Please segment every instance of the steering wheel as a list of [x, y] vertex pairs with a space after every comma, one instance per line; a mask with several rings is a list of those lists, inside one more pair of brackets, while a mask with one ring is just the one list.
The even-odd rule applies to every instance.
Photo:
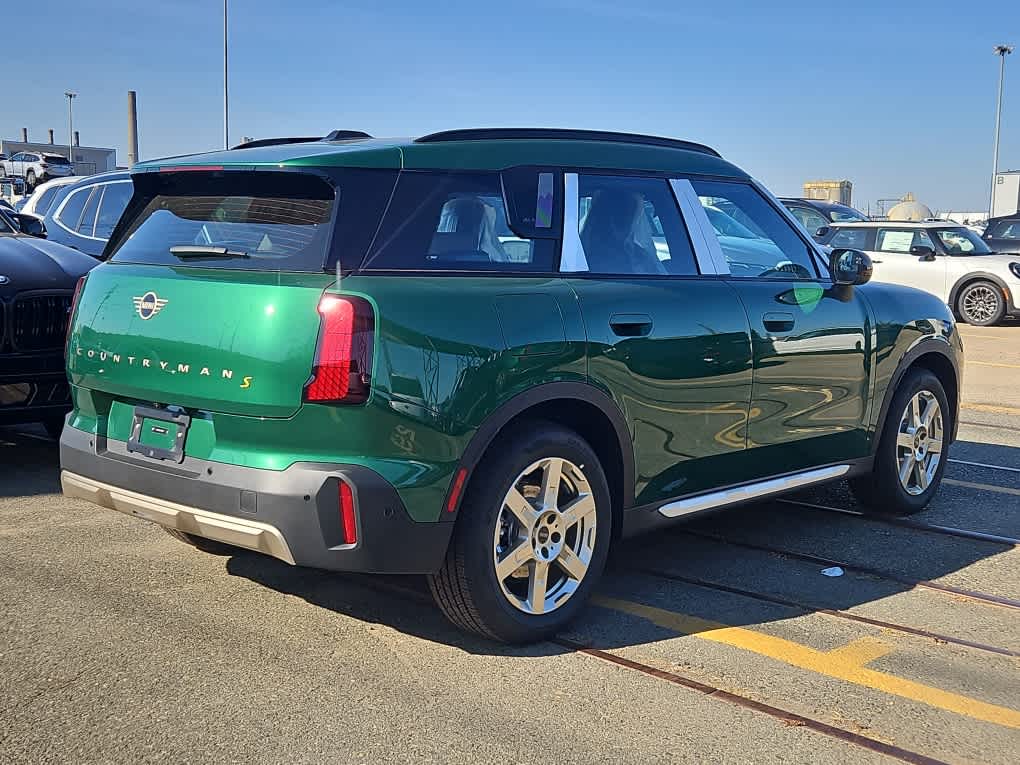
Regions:
[[778, 263], [772, 268], [766, 270], [758, 276], [765, 277], [776, 274], [792, 274], [800, 278], [811, 278], [810, 272], [802, 265], [787, 260]]

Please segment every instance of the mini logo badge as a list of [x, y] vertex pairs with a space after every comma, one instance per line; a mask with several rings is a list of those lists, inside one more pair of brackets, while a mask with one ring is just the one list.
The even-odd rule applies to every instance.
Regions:
[[9, 283], [10, 279], [6, 275], [0, 274], [0, 285], [4, 285]]
[[167, 299], [158, 298], [155, 292], [149, 291], [141, 296], [137, 296], [132, 299], [137, 313], [142, 320], [148, 320], [161, 311], [168, 301]]

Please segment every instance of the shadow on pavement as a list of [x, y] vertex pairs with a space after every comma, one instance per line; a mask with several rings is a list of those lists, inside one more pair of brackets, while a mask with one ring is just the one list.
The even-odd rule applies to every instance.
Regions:
[[60, 493], [59, 470], [59, 448], [57, 442], [48, 438], [41, 427], [20, 426], [16, 429], [0, 426], [0, 497], [29, 496]]

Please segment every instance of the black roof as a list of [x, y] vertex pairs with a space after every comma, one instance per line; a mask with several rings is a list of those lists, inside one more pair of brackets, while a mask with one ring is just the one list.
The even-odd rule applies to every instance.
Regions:
[[253, 148], [266, 146], [327, 141], [335, 141], [372, 138], [371, 135], [362, 131], [350, 130], [334, 130], [324, 136], [306, 137], [283, 137], [258, 139], [235, 145], [230, 149]]
[[415, 143], [434, 143], [464, 141], [497, 140], [560, 140], [593, 141], [623, 143], [681, 149], [703, 153], [722, 158], [717, 151], [703, 144], [672, 138], [606, 131], [545, 128], [479, 128], [442, 131], [415, 139]]

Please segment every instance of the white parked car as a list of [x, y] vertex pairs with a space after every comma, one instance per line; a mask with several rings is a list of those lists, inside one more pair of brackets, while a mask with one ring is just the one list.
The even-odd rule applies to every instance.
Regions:
[[26, 151], [17, 153], [6, 159], [0, 159], [0, 177], [7, 176], [19, 176], [24, 178], [29, 189], [34, 189], [36, 185], [55, 178], [74, 176], [73, 166], [65, 156], [55, 153]]
[[967, 227], [943, 221], [908, 222], [890, 221], [871, 221], [852, 223], [832, 223], [822, 242], [830, 248], [850, 248], [866, 251], [875, 265], [872, 280], [915, 287], [939, 296], [967, 323], [982, 326], [997, 324], [1006, 316], [1020, 316], [1020, 254], [1000, 254], [992, 251], [976, 232]]

